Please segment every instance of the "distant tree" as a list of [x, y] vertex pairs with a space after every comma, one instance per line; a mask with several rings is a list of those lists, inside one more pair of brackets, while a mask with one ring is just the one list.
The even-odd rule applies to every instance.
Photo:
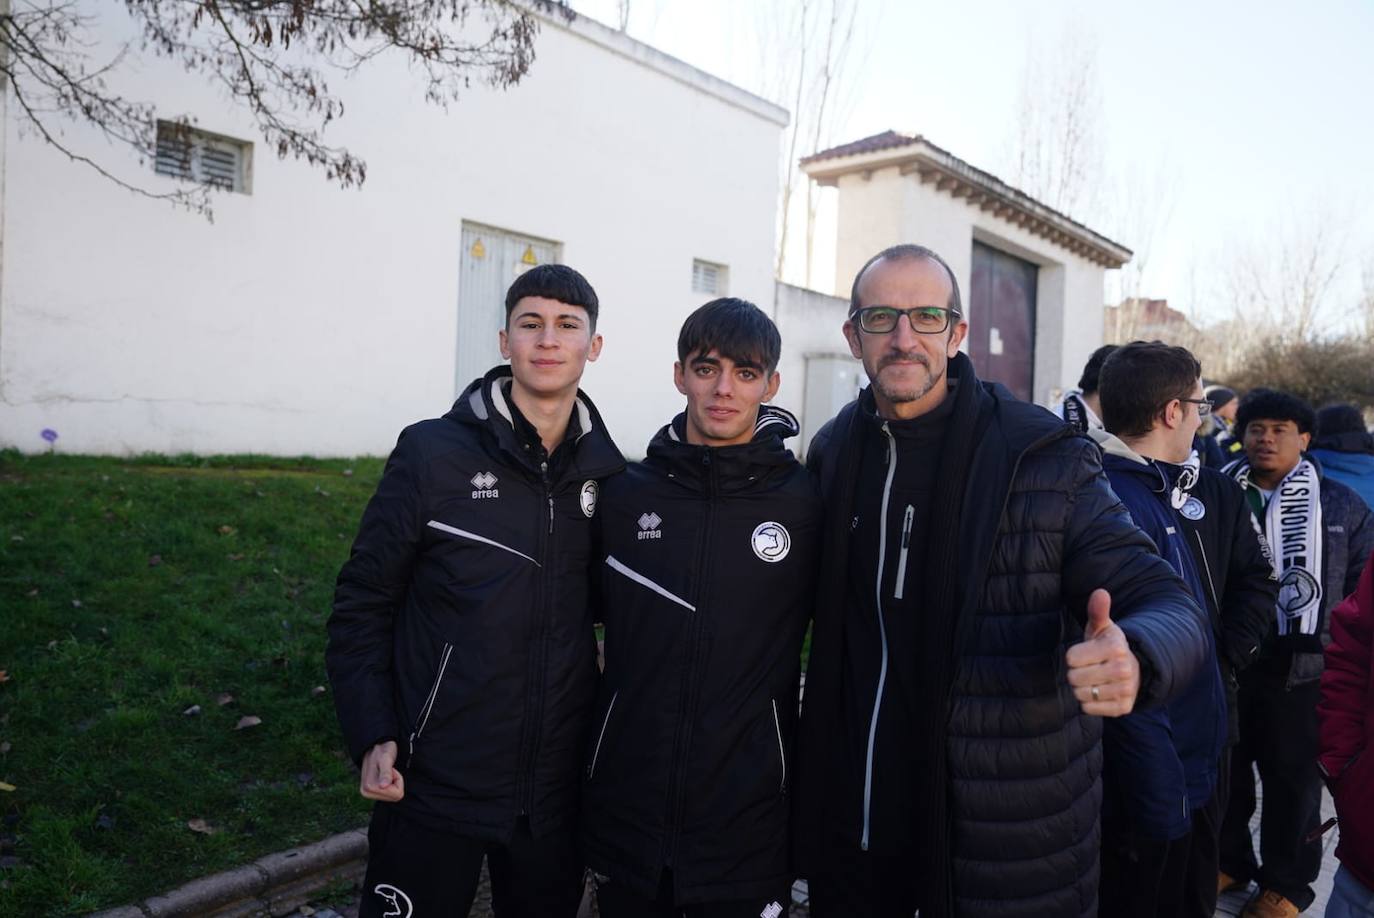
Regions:
[[1358, 335], [1324, 340], [1270, 338], [1260, 341], [1249, 349], [1226, 378], [1227, 384], [1241, 392], [1260, 387], [1279, 389], [1293, 393], [1318, 406], [1331, 402], [1348, 402], [1366, 409], [1374, 408], [1374, 338]]
[[1098, 64], [1098, 37], [1077, 23], [1070, 23], [1051, 45], [1030, 44], [1024, 62], [1010, 160], [1012, 184], [1054, 209], [1083, 221], [1096, 222], [1102, 215], [1102, 201], [1104, 108]]
[[[400, 53], [421, 76], [426, 100], [442, 105], [457, 98], [474, 80], [504, 89], [518, 82], [532, 65], [538, 22], [535, 12], [557, 10], [572, 19], [566, 0], [122, 0], [143, 35], [140, 43], [115, 47], [105, 60], [91, 61], [95, 20], [81, 0], [0, 0], [0, 91], [8, 84], [20, 122], [69, 158], [133, 192], [210, 214], [207, 185], [183, 185], [172, 191], [155, 191], [117, 176], [97, 154], [76, 148], [63, 134], [62, 122], [92, 125], [115, 147], [128, 147], [144, 160], [156, 156], [157, 114], [152, 103], [124, 97], [110, 87], [110, 79], [136, 53], [151, 53], [178, 62], [184, 69], [226, 89], [234, 101], [250, 110], [270, 150], [324, 169], [325, 177], [345, 188], [364, 183], [367, 164], [348, 149], [325, 142], [326, 126], [345, 115], [342, 98], [327, 84], [325, 73], [351, 74], [386, 52]], [[188, 132], [193, 121], [183, 116], [163, 119]], [[119, 5], [105, 0], [105, 14]]]

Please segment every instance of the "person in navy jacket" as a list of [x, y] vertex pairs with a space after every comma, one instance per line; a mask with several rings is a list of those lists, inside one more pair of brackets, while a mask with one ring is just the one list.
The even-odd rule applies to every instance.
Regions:
[[[1211, 916], [1215, 907], [1220, 815], [1219, 768], [1227, 731], [1226, 702], [1212, 629], [1203, 632], [1208, 658], [1187, 689], [1168, 705], [1105, 723], [1104, 791], [1101, 914], [1116, 916]], [[1165, 559], [1182, 578], [1201, 607], [1207, 607], [1207, 592], [1178, 514], [1198, 476], [1198, 461], [1192, 450], [1193, 439], [1210, 404], [1203, 396], [1199, 363], [1185, 348], [1136, 341], [1119, 348], [1103, 365], [1100, 389], [1105, 430], [1091, 432], [1104, 451], [1103, 466], [1113, 489]]]

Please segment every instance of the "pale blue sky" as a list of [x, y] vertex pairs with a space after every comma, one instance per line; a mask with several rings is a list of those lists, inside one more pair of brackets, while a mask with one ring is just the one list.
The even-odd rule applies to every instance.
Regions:
[[[1208, 316], [1218, 313], [1218, 267], [1242, 246], [1270, 247], [1282, 228], [1322, 217], [1346, 227], [1346, 268], [1327, 308], [1326, 325], [1336, 325], [1360, 288], [1360, 264], [1374, 265], [1374, 0], [1317, 0], [1300, 6], [1204, 0], [1089, 4], [1060, 0], [945, 3], [861, 0], [863, 64], [849, 70], [854, 99], [838, 140], [854, 139], [889, 128], [918, 132], [975, 165], [1003, 175], [1014, 135], [1024, 62], [1030, 48], [1051, 49], [1070, 29], [1097, 42], [1104, 115], [1105, 188], [1161, 176], [1170, 184], [1171, 214], [1165, 233], [1151, 245], [1143, 292]], [[766, 94], [759, 24], [787, 0], [631, 0], [629, 34], [719, 76]], [[614, 23], [617, 0], [573, 0], [578, 11]]]

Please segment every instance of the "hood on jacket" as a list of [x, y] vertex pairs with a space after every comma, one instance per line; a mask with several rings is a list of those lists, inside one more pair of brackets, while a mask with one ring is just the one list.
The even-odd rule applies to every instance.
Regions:
[[717, 487], [726, 492], [737, 490], [776, 469], [788, 467], [796, 460], [782, 441], [799, 433], [799, 425], [795, 416], [786, 410], [764, 404], [760, 409], [753, 436], [749, 442], [730, 446], [712, 447], [687, 443], [685, 429], [685, 413], [680, 413], [654, 436], [647, 447], [646, 462], [660, 468], [671, 478], [686, 486], [699, 487], [712, 475]]
[[[482, 427], [494, 435], [499, 445], [522, 464], [533, 469], [533, 463], [521, 448], [516, 436], [510, 402], [510, 394], [513, 378], [510, 366], [502, 364], [493, 368], [465, 388], [448, 412], [443, 415], [444, 419]], [[579, 388], [574, 403], [572, 423], [576, 424], [578, 450], [572, 467], [580, 477], [600, 478], [613, 473], [623, 467], [624, 461], [590, 398]]]

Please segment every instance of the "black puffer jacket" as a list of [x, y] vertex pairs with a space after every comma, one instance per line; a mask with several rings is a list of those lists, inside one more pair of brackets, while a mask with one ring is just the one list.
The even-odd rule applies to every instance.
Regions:
[[[1102, 720], [1083, 715], [1066, 681], [1064, 654], [1082, 636], [1087, 596], [1099, 586], [1111, 592], [1113, 617], [1127, 634], [1143, 669], [1139, 705], [1161, 704], [1186, 686], [1203, 662], [1205, 620], [1185, 587], [1143, 535], [1105, 482], [1097, 447], [1044, 410], [1015, 400], [1003, 387], [978, 381], [965, 355], [950, 361], [960, 389], [972, 385], [981, 425], [962, 498], [958, 529], [958, 584], [953, 676], [942, 737], [928, 738], [943, 750], [948, 822], [935, 830], [947, 849], [917, 854], [937, 865], [923, 901], [922, 915], [1046, 918], [1097, 915]], [[845, 624], [835, 613], [844, 608], [850, 514], [854, 496], [853, 451], [860, 411], [855, 401], [818, 434], [807, 460], [817, 474], [826, 506], [825, 546], [800, 734], [797, 836], [804, 876], [837, 845], [859, 846], [862, 819], [862, 757], [835, 740], [846, 735], [840, 701]]]
[[786, 888], [791, 880], [787, 840], [801, 642], [812, 608], [820, 535], [820, 503], [809, 475], [782, 443], [797, 430], [792, 416], [764, 407], [753, 443], [714, 449], [682, 442], [682, 416], [652, 439], [646, 459], [606, 482], [600, 517], [605, 558], [602, 577], [606, 667], [587, 755], [582, 831], [586, 858], [592, 869], [649, 897], [657, 893], [664, 865], [671, 865], [678, 904], [748, 898]]
[[580, 763], [597, 681], [595, 639], [588, 597], [598, 482], [625, 464], [589, 400], [579, 393], [574, 419], [580, 432], [568, 461], [556, 453], [552, 478], [517, 441], [506, 399], [510, 370], [500, 366], [469, 387], [444, 417], [415, 424], [403, 431], [363, 519], [349, 559], [339, 573], [325, 659], [347, 745], [356, 762], [378, 741], [398, 740], [406, 795], [397, 806], [421, 822], [479, 838], [506, 839], [523, 813], [535, 836], [572, 822], [577, 807]]

